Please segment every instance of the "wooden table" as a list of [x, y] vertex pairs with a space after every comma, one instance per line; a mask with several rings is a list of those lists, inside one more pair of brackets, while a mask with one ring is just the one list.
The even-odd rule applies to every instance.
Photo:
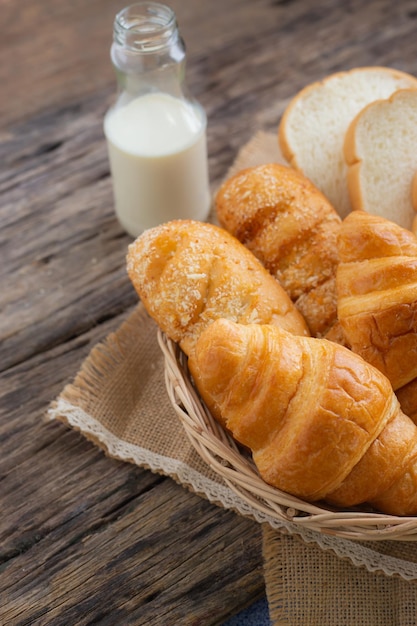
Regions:
[[[219, 624], [264, 593], [260, 527], [212, 505], [166, 479], [131, 465], [111, 460], [80, 435], [58, 424], [41, 421], [50, 402], [73, 377], [92, 347], [119, 326], [138, 301], [125, 273], [125, 252], [130, 239], [115, 220], [102, 120], [115, 92], [115, 80], [109, 57], [114, 14], [125, 5], [119, 0], [1, 0], [0, 30], [1, 279], [0, 292], [1, 387], [0, 520], [0, 625], [163, 624]], [[172, 0], [188, 50], [188, 80], [191, 90], [207, 110], [211, 183], [214, 191], [241, 146], [258, 130], [275, 131], [283, 104], [303, 85], [334, 71], [372, 64], [393, 66], [417, 75], [417, 7], [414, 0], [339, 1], [335, 0]]]

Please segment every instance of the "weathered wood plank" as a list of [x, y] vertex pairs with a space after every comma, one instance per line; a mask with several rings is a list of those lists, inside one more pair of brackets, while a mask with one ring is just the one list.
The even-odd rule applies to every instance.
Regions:
[[[0, 522], [0, 624], [90, 623], [95, 619], [101, 622], [107, 614], [110, 625], [117, 616], [139, 624], [165, 623], [152, 620], [167, 611], [167, 619], [175, 604], [179, 623], [192, 623], [191, 616], [208, 624], [217, 623], [262, 593], [263, 585], [260, 548], [260, 530], [257, 525], [220, 509], [183, 490], [172, 481], [136, 467], [107, 458], [80, 435], [56, 423], [44, 424], [41, 419], [44, 408], [78, 366], [93, 344], [122, 322], [114, 318], [84, 335], [7, 370], [7, 384], [0, 389], [0, 438], [6, 442], [5, 454], [0, 457], [0, 479], [2, 506]], [[16, 403], [22, 388], [22, 375], [27, 380], [22, 401], [28, 411], [23, 415]], [[237, 585], [236, 575], [242, 576], [244, 588], [238, 595], [231, 590]], [[193, 574], [186, 589], [182, 581], [191, 570]], [[90, 583], [82, 580], [82, 572], [89, 573]], [[232, 537], [225, 547], [225, 534]], [[144, 565], [145, 559], [149, 559], [152, 566]], [[123, 590], [121, 595], [114, 592], [119, 588]]]
[[[1, 252], [0, 277], [0, 493], [2, 509], [0, 520], [0, 624], [217, 624], [263, 592], [259, 527], [196, 497], [167, 479], [107, 458], [78, 434], [58, 424], [45, 424], [40, 420], [49, 403], [73, 376], [93, 345], [116, 328], [137, 300], [123, 267], [129, 237], [122, 232], [114, 216], [102, 120], [116, 87], [109, 57], [113, 16], [123, 1], [3, 0], [0, 30], [0, 83], [7, 86], [0, 101], [0, 248]], [[313, 4], [305, 0], [212, 0], [172, 0], [188, 50], [188, 83], [207, 111], [210, 173], [214, 191], [241, 146], [259, 129], [274, 131], [287, 100], [302, 86], [331, 72], [367, 64], [391, 65], [417, 75], [417, 13], [414, 0], [368, 2], [328, 0]]]
[[[29, 481], [28, 476], [34, 471], [31, 461], [16, 467], [16, 477], [10, 486], [15, 498], [21, 505], [4, 511], [8, 524], [2, 523], [3, 551], [9, 541], [15, 544], [3, 556], [0, 617], [6, 624], [41, 623], [67, 623], [87, 624], [107, 614], [114, 619], [132, 620], [136, 624], [156, 624], [166, 609], [174, 623], [192, 624], [197, 618], [214, 625], [262, 591], [261, 561], [259, 551], [259, 526], [231, 513], [217, 509], [197, 496], [192, 496], [168, 479], [159, 478], [144, 470], [104, 458], [93, 459], [102, 453], [86, 450], [89, 444], [80, 439], [74, 446], [74, 432], [67, 436], [57, 437], [49, 464], [40, 458], [41, 475]], [[240, 582], [244, 588], [234, 602], [229, 597], [230, 589]], [[56, 465], [56, 453], [62, 461], [61, 467]]]

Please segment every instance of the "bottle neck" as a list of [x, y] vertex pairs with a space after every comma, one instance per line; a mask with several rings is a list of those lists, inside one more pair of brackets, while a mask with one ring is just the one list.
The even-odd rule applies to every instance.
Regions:
[[132, 97], [154, 90], [159, 90], [167, 92], [178, 97], [182, 95], [185, 70], [185, 46], [180, 36], [176, 19], [174, 12], [167, 6], [153, 2], [140, 2], [124, 9], [116, 15], [113, 32], [113, 43], [111, 49], [111, 59], [116, 71], [119, 91], [124, 91]]
[[178, 29], [175, 14], [169, 7], [155, 2], [141, 2], [132, 5], [124, 9], [117, 14], [115, 18], [113, 31], [114, 41], [116, 44], [132, 52], [137, 52], [145, 54], [160, 51], [170, 46], [173, 41], [178, 37]]

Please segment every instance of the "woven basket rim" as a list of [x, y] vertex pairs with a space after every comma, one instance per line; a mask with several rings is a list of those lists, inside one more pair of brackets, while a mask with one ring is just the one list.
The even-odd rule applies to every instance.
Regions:
[[162, 331], [158, 329], [158, 341], [164, 356], [165, 368], [165, 384], [172, 405], [191, 443], [199, 455], [216, 474], [222, 477], [227, 486], [255, 510], [276, 521], [289, 523], [322, 533], [347, 539], [373, 541], [389, 540], [402, 541], [417, 541], [417, 516], [396, 516], [359, 509], [337, 510], [320, 504], [306, 502], [269, 485], [261, 478], [251, 458], [243, 453], [232, 438], [212, 416], [201, 400], [188, 372], [187, 358], [178, 345], [166, 336]]

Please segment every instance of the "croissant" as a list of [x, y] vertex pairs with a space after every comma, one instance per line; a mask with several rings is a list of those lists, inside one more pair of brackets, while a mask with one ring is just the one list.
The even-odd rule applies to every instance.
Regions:
[[215, 198], [215, 208], [219, 224], [230, 232], [255, 254], [266, 268], [277, 278], [302, 313], [313, 335], [324, 335], [336, 320], [335, 274], [337, 262], [337, 237], [341, 221], [340, 217], [326, 198], [304, 175], [289, 167], [273, 163], [242, 170], [222, 184]]
[[407, 384], [417, 376], [417, 239], [411, 232], [384, 218], [371, 215], [363, 211], [353, 211], [344, 219], [340, 232], [338, 246], [340, 262], [336, 274], [338, 319], [347, 342], [351, 349], [377, 368], [387, 376], [395, 390]]
[[175, 220], [145, 231], [129, 247], [127, 257], [127, 271], [133, 285], [149, 314], [172, 340], [178, 343], [187, 356], [191, 353], [198, 337], [204, 328], [215, 319], [222, 317], [244, 323], [255, 322], [276, 324], [293, 333], [305, 335], [309, 333], [305, 321], [284, 290], [248, 249], [230, 234], [215, 225], [191, 220]]
[[417, 513], [417, 427], [401, 410], [387, 378], [378, 370], [348, 349], [325, 339], [296, 336], [275, 326], [254, 324], [243, 325], [226, 320], [217, 320], [202, 333], [189, 360], [190, 371], [203, 400], [237, 441], [250, 449], [260, 474], [266, 482], [282, 490], [309, 501], [325, 500], [334, 505], [349, 507], [367, 502], [382, 512], [401, 515]]

